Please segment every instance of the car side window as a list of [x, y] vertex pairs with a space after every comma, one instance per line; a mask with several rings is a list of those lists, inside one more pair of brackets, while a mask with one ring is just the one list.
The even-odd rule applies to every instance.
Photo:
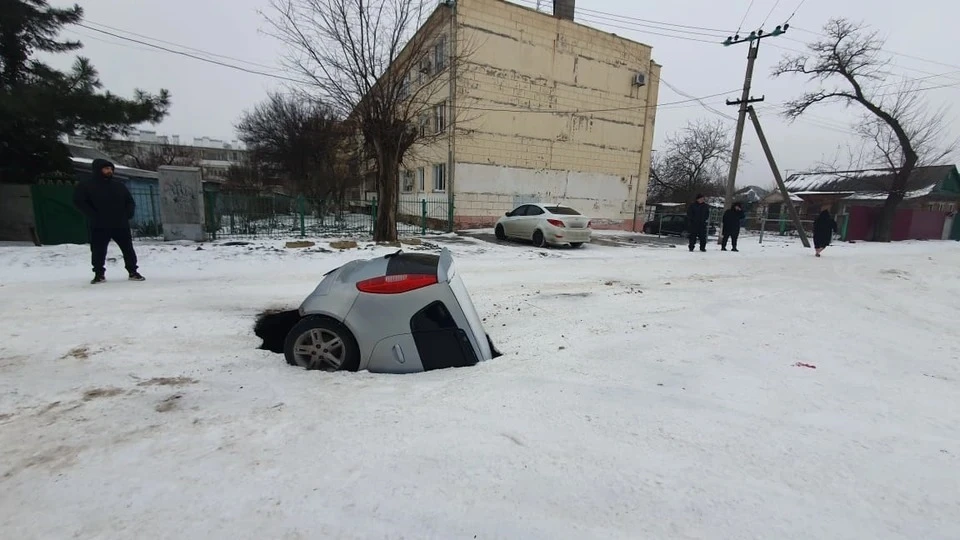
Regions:
[[526, 215], [527, 205], [521, 205], [513, 210], [512, 212], [511, 210], [511, 217], [520, 217]]
[[544, 210], [541, 208], [536, 206], [528, 205], [527, 210], [526, 216], [535, 216], [544, 214]]

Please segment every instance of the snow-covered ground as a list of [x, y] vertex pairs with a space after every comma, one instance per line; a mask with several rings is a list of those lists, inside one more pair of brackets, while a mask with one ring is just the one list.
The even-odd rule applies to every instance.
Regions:
[[960, 539], [960, 343], [957, 338], [960, 244], [939, 242], [832, 246], [820, 260], [791, 242], [743, 242], [741, 253], [688, 253], [685, 249], [589, 246], [579, 250], [545, 250], [464, 239], [449, 243], [492, 339], [506, 355], [476, 367], [404, 376], [305, 372], [262, 350], [251, 331], [255, 315], [265, 308], [295, 306], [327, 270], [353, 257], [384, 254], [390, 247], [335, 252], [283, 249], [281, 242], [245, 246], [139, 245], [145, 283], [125, 282], [120, 261], [111, 264], [107, 284], [90, 287], [86, 247], [0, 247], [0, 322], [7, 338], [0, 342], [0, 538], [550, 538]]

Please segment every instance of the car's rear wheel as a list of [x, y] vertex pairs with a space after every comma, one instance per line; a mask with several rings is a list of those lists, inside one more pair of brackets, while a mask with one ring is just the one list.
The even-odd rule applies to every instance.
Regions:
[[507, 238], [503, 227], [501, 224], [497, 224], [495, 228], [495, 237], [499, 240], [503, 241]]
[[583, 242], [574, 242], [570, 244], [572, 248], [579, 248], [583, 246]]
[[305, 368], [327, 371], [355, 371], [359, 370], [360, 356], [359, 347], [352, 333], [342, 324], [330, 318], [313, 316], [304, 318], [293, 327], [286, 337], [284, 351], [287, 363]]
[[532, 239], [533, 243], [536, 247], [547, 247], [547, 242], [546, 244], [545, 238], [541, 230], [536, 230], [533, 235]]

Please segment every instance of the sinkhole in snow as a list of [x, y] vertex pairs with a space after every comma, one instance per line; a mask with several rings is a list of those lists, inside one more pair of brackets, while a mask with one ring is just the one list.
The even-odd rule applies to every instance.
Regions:
[[292, 327], [298, 323], [301, 318], [297, 309], [287, 310], [269, 309], [258, 314], [254, 328], [255, 335], [261, 339], [262, 343], [259, 349], [266, 350], [283, 355], [285, 339]]

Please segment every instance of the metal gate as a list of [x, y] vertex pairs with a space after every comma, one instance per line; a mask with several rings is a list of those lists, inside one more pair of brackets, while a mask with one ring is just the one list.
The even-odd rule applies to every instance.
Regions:
[[36, 184], [31, 186], [31, 194], [34, 210], [37, 233], [41, 244], [47, 245], [68, 244], [86, 244], [89, 240], [86, 219], [73, 203], [74, 183], [55, 183], [51, 184]]

